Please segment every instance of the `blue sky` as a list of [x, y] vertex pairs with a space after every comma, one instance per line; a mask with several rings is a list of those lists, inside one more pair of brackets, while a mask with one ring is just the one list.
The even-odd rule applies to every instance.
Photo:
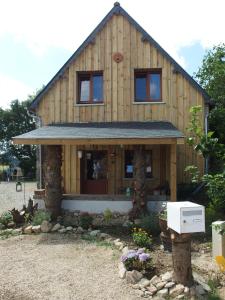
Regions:
[[[33, 92], [48, 82], [82, 42], [113, 6], [113, 1], [105, 0], [84, 0], [80, 2], [73, 0], [38, 0], [8, 0], [0, 3], [0, 106], [7, 107], [10, 101], [17, 98], [21, 100], [26, 99], [27, 95]], [[163, 0], [154, 1], [150, 0], [139, 0], [137, 5], [136, 1], [126, 0], [120, 0], [121, 5], [160, 45], [192, 75], [200, 65], [206, 50], [217, 44], [225, 42], [225, 19], [223, 15], [225, 8], [225, 1], [221, 0], [200, 0], [196, 1], [192, 0], [187, 1], [173, 0], [169, 1]]]

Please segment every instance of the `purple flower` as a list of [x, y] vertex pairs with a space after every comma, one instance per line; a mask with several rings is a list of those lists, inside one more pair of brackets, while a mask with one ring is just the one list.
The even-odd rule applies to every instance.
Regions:
[[127, 254], [127, 258], [137, 258], [138, 256], [139, 255], [135, 252], [128, 252]]
[[141, 249], [138, 249], [137, 253], [138, 255], [144, 253], [144, 248], [139, 248]]
[[150, 255], [146, 253], [143, 253], [139, 254], [139, 260], [142, 262], [144, 262], [150, 258]]
[[121, 261], [124, 262], [128, 259], [137, 258], [138, 258], [138, 253], [134, 250], [129, 250], [127, 254], [122, 256], [121, 257]]
[[127, 256], [126, 255], [122, 255], [124, 256], [121, 256], [121, 261], [124, 262], [127, 260]]

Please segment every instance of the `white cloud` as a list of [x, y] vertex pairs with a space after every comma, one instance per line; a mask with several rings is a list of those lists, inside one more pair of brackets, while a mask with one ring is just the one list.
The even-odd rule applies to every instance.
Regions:
[[[42, 55], [51, 46], [64, 48], [69, 50], [74, 51], [112, 7], [114, 1], [98, 0], [85, 0], [81, 1], [69, 0], [8, 0], [0, 3], [0, 36], [9, 33], [13, 35], [15, 39], [22, 41], [38, 55]], [[182, 0], [159, 0], [155, 1], [143, 0], [135, 1], [121, 0], [121, 5], [175, 58], [182, 62], [182, 58], [179, 58], [178, 52], [181, 47], [190, 45], [197, 41], [205, 48], [224, 41], [225, 17], [224, 19], [225, 4], [225, 0]]]
[[0, 107], [5, 108], [9, 107], [9, 105], [11, 101], [17, 99], [19, 100], [23, 100], [27, 99], [28, 94], [32, 94], [33, 93], [33, 89], [22, 82], [0, 73]]
[[[73, 0], [5, 0], [0, 0], [0, 37], [10, 35], [17, 41], [24, 43], [29, 48], [38, 56], [44, 55], [50, 47], [54, 47], [67, 49], [73, 53], [112, 7], [114, 1], [98, 0], [85, 0], [81, 1]], [[204, 48], [212, 47], [215, 44], [225, 42], [224, 38], [225, 18], [224, 19], [225, 4], [225, 0], [156, 0], [158, 1], [142, 0], [135, 1], [127, 0], [121, 0], [121, 5], [168, 53], [184, 67], [186, 64], [185, 59], [179, 55], [179, 50], [183, 47], [191, 45], [198, 41]], [[23, 99], [29, 93], [33, 91], [26, 84], [0, 74], [0, 106], [12, 99], [18, 98]]]

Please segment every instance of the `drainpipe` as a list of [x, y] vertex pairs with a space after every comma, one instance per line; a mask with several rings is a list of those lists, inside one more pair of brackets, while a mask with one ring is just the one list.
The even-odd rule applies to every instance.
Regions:
[[[205, 116], [204, 118], [205, 132], [206, 137], [208, 133], [208, 123], [209, 111], [209, 107], [207, 104], [205, 107]], [[209, 168], [209, 159], [207, 156], [205, 159], [205, 174], [208, 174]]]
[[[34, 118], [34, 119], [36, 123], [36, 127], [38, 128], [42, 126], [42, 121], [40, 116], [39, 116], [35, 113], [31, 111], [27, 110], [28, 115], [33, 118]], [[39, 172], [39, 177], [40, 183], [39, 181], [40, 187], [41, 189], [42, 187], [42, 152], [41, 145], [37, 146], [39, 147], [39, 165], [40, 163]]]

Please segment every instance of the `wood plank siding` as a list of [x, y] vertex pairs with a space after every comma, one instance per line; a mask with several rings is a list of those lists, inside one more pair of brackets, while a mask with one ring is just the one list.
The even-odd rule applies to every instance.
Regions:
[[[127, 121], [144, 121], [157, 120], [170, 122], [186, 135], [189, 121], [189, 108], [194, 105], [200, 105], [204, 107], [204, 100], [202, 95], [180, 72], [174, 72], [174, 65], [165, 57], [148, 41], [144, 41], [141, 33], [122, 15], [113, 15], [111, 18], [97, 35], [94, 41], [87, 46], [76, 59], [72, 61], [64, 73], [49, 89], [44, 95], [37, 108], [37, 114], [41, 117], [43, 125], [61, 122], [94, 122]], [[134, 69], [157, 68], [162, 69], [162, 102], [154, 103], [134, 103]], [[103, 83], [104, 103], [98, 104], [77, 104], [78, 89], [77, 84], [78, 71], [103, 71]], [[80, 188], [79, 184], [80, 168], [77, 153], [78, 145], [64, 145], [64, 155], [63, 166], [64, 188], [66, 193], [79, 193]], [[162, 182], [170, 177], [169, 164], [170, 151], [169, 146], [157, 145], [148, 145], [153, 151], [154, 179], [150, 179], [152, 189]], [[177, 145], [177, 179], [178, 183], [186, 182], [190, 179], [185, 175], [184, 170], [187, 165], [196, 164], [203, 171], [203, 161], [201, 157], [197, 156], [189, 146], [185, 145]], [[123, 150], [118, 144], [115, 148], [117, 164], [109, 163], [109, 193], [118, 192], [121, 186], [129, 186], [129, 180], [123, 180]], [[115, 62], [112, 57], [115, 52], [121, 52], [124, 59], [119, 63]], [[96, 149], [106, 149], [110, 151], [113, 146], [97, 146], [91, 146]], [[163, 166], [164, 162], [168, 162], [168, 168]], [[90, 150], [91, 145], [87, 146]]]

